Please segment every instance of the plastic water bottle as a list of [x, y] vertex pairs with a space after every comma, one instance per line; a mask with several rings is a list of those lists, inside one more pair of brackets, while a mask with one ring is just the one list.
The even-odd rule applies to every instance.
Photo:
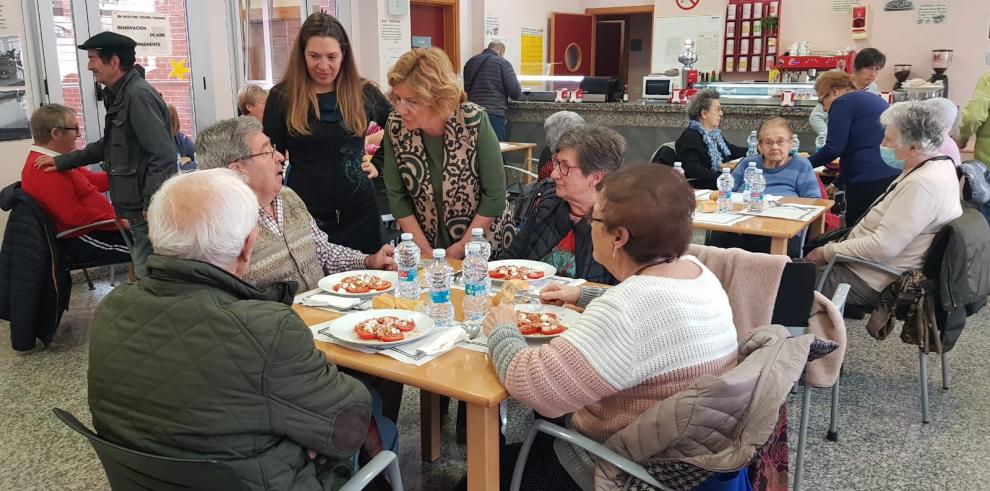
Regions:
[[396, 289], [396, 297], [417, 300], [420, 298], [420, 284], [417, 275], [421, 254], [419, 247], [413, 241], [413, 234], [404, 232], [401, 236], [401, 242], [395, 250], [395, 258], [397, 266], [399, 279]]
[[734, 179], [728, 168], [722, 168], [722, 174], [717, 178], [718, 198], [717, 203], [718, 211], [724, 213], [732, 211], [732, 202], [731, 198], [734, 185]]
[[765, 195], [764, 193], [766, 185], [762, 169], [756, 169], [750, 184], [750, 198], [748, 208], [750, 212], [760, 213], [764, 210], [765, 204]]
[[758, 154], [757, 147], [758, 142], [758, 138], [757, 131], [753, 130], [750, 134], [748, 138], [747, 137], [748, 148], [746, 156], [754, 156]]
[[674, 162], [673, 169], [673, 170], [679, 174], [683, 177], [685, 174], [682, 163], [682, 162], [677, 161], [679, 162]]
[[800, 145], [800, 141], [798, 136], [796, 133], [792, 135], [792, 147], [789, 153], [790, 157], [796, 155], [799, 151]]
[[[491, 245], [484, 236], [484, 232], [482, 228], [472, 228], [472, 238], [468, 245], [476, 242], [479, 246], [479, 253], [485, 258], [487, 266], [487, 261], [491, 260], [492, 247]], [[492, 291], [491, 286], [491, 279], [488, 275], [486, 270], [485, 279], [485, 285], [488, 292]]]
[[816, 152], [821, 150], [826, 144], [827, 140], [827, 135], [823, 133], [819, 133], [816, 138], [815, 142], [816, 148]]
[[744, 198], [744, 202], [749, 203], [749, 198], [750, 186], [753, 175], [757, 172], [756, 162], [749, 162], [749, 163], [743, 175], [744, 182], [743, 183]]
[[479, 244], [471, 241], [466, 247], [466, 257], [462, 263], [462, 269], [465, 287], [465, 296], [463, 302], [464, 323], [468, 332], [477, 332], [481, 324], [491, 307], [491, 301], [488, 295], [489, 290], [488, 284], [488, 262]]
[[444, 327], [450, 324], [453, 319], [453, 309], [450, 298], [450, 294], [453, 270], [448, 264], [445, 258], [446, 254], [444, 249], [433, 249], [433, 256], [434, 260], [426, 270], [426, 277], [429, 290], [429, 302], [427, 306], [427, 313], [434, 321], [436, 327]]

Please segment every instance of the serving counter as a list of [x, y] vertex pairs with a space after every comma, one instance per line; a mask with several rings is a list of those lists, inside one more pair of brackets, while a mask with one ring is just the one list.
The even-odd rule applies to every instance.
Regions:
[[[558, 111], [572, 111], [580, 115], [589, 123], [605, 125], [617, 131], [627, 139], [626, 162], [646, 162], [661, 144], [675, 141], [686, 126], [685, 104], [662, 104], [637, 102], [621, 103], [566, 103], [510, 101], [508, 115], [510, 141], [534, 142], [540, 150], [546, 145], [543, 124], [550, 115]], [[808, 123], [808, 117], [812, 108], [797, 106], [793, 107], [746, 105], [723, 105], [724, 116], [720, 127], [727, 140], [736, 145], [745, 146], [750, 131], [755, 130], [763, 119], [772, 116], [783, 116], [798, 134], [804, 151], [814, 151], [814, 135]]]

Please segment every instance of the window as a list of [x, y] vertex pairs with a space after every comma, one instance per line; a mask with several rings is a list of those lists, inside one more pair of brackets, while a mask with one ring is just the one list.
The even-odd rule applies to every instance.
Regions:
[[254, 83], [268, 88], [281, 78], [287, 66], [293, 42], [304, 19], [303, 12], [316, 12], [321, 10], [336, 16], [338, 11], [337, 0], [247, 0], [239, 0], [239, 24], [242, 61], [241, 79], [246, 83]]

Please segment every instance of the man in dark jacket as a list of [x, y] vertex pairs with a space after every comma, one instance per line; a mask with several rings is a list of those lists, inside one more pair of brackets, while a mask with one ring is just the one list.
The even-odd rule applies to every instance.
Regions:
[[39, 169], [63, 171], [102, 162], [108, 173], [111, 200], [118, 216], [129, 221], [133, 237], [133, 245], [130, 250], [136, 276], [140, 278], [146, 275], [145, 261], [151, 253], [151, 245], [148, 240], [148, 225], [143, 216], [152, 196], [165, 180], [176, 172], [178, 167], [167, 106], [158, 91], [144, 80], [142, 67], [135, 65], [135, 40], [113, 32], [101, 32], [77, 47], [88, 52], [88, 68], [94, 75], [95, 80], [104, 85], [103, 94], [106, 109], [104, 137], [81, 149], [55, 158], [44, 156], [36, 160], [35, 166]]
[[507, 124], [507, 98], [518, 99], [521, 93], [521, 86], [510, 62], [504, 58], [505, 45], [498, 41], [492, 41], [485, 50], [469, 59], [466, 63], [463, 70], [465, 87], [469, 100], [485, 108], [489, 116], [490, 122], [498, 137], [499, 141], [506, 141], [508, 129]]
[[242, 281], [257, 235], [257, 196], [233, 170], [213, 169], [181, 175], [166, 182], [149, 205], [148, 217], [155, 254], [148, 259], [149, 275], [134, 284], [119, 286], [98, 305], [91, 328], [88, 392], [94, 427], [102, 437], [129, 448], [168, 457], [218, 460], [231, 467], [248, 489], [336, 490], [351, 473], [351, 459], [368, 436], [372, 398], [363, 384], [340, 372], [315, 349], [312, 333], [290, 307], [295, 285], [280, 283], [263, 292]]

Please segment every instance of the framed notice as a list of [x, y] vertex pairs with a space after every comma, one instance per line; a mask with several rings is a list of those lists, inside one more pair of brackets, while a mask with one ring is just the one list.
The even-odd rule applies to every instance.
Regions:
[[135, 53], [137, 57], [172, 56], [172, 44], [169, 15], [156, 13], [116, 11], [113, 14], [113, 31], [128, 36], [136, 42]]

